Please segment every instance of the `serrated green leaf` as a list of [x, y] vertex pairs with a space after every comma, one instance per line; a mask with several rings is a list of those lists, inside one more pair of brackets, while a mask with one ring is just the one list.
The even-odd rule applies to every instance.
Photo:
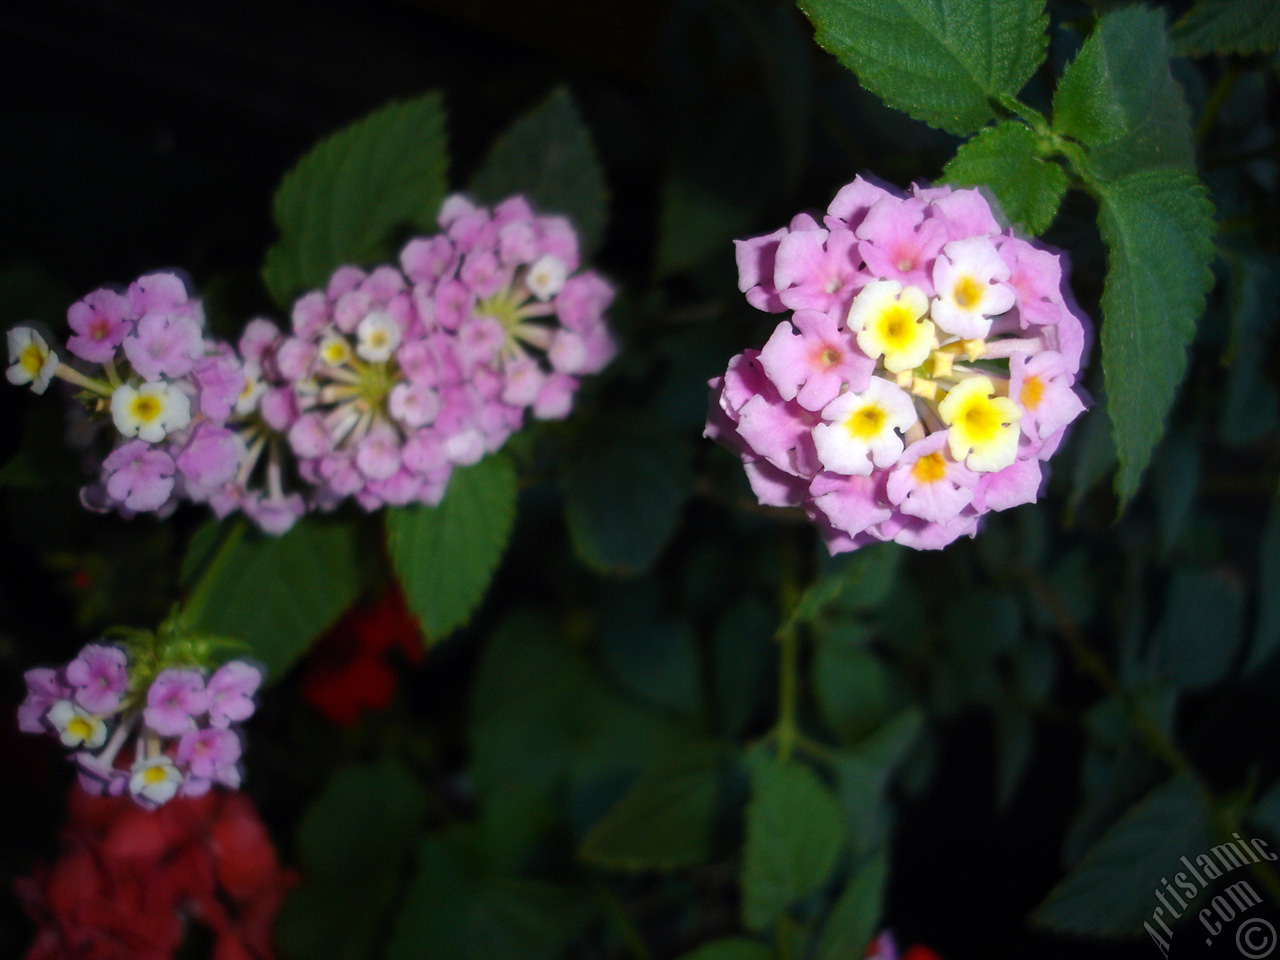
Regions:
[[589, 133], [567, 88], [559, 87], [538, 106], [521, 117], [496, 141], [483, 165], [471, 181], [470, 190], [482, 202], [493, 203], [519, 193], [527, 197], [539, 213], [566, 215], [574, 224], [584, 259], [591, 257], [602, 241], [608, 217], [609, 192]]
[[1152, 169], [1192, 170], [1194, 157], [1188, 111], [1181, 90], [1169, 69], [1170, 50], [1162, 12], [1134, 4], [1105, 15], [1072, 63], [1066, 68], [1054, 96], [1053, 124], [1056, 131], [1088, 145], [1088, 165], [1091, 176], [1105, 180]]
[[739, 937], [731, 937], [718, 940], [705, 944], [691, 952], [682, 955], [678, 960], [772, 960], [774, 955], [769, 949], [759, 942]]
[[1132, 174], [1112, 183], [1097, 185], [1100, 229], [1108, 251], [1109, 269], [1101, 302], [1104, 316], [1101, 340], [1108, 413], [1112, 422], [1120, 466], [1115, 486], [1123, 502], [1131, 498], [1139, 487], [1141, 476], [1164, 429], [1164, 420], [1186, 371], [1186, 354], [1211, 281], [1213, 210], [1202, 185], [1193, 174], [1167, 170]]
[[691, 451], [683, 439], [656, 421], [634, 417], [603, 419], [580, 424], [569, 439], [562, 461], [561, 481], [571, 539], [579, 556], [589, 565], [606, 573], [638, 573], [652, 564], [676, 527], [682, 507], [692, 488]]
[[944, 168], [942, 180], [957, 186], [987, 187], [993, 192], [1009, 221], [1022, 227], [1033, 236], [1043, 233], [1053, 221], [1068, 186], [1068, 177], [1063, 168], [1039, 158], [1036, 133], [1021, 123], [1006, 122], [984, 130], [971, 140], [961, 146], [956, 155]]
[[[244, 640], [267, 668], [269, 681], [279, 680], [319, 636], [357, 599], [361, 585], [359, 532], [350, 524], [318, 518], [305, 518], [280, 538], [253, 532], [233, 546], [222, 568], [211, 576], [205, 601], [191, 627], [197, 631]], [[183, 577], [189, 584], [226, 526], [211, 521], [193, 535], [183, 567]]]
[[1034, 922], [1059, 932], [1101, 936], [1124, 936], [1143, 933], [1143, 921], [1150, 921], [1153, 908], [1152, 879], [1171, 875], [1181, 869], [1179, 860], [1211, 849], [1214, 834], [1194, 783], [1184, 778], [1176, 778], [1153, 791], [1130, 810], [1088, 851], [1079, 864], [1048, 896], [1033, 915]]
[[844, 960], [862, 955], [873, 938], [883, 911], [888, 867], [886, 851], [881, 850], [858, 868], [836, 902], [824, 927], [818, 953], [819, 960]]
[[602, 867], [624, 870], [671, 870], [705, 863], [710, 855], [711, 828], [722, 778], [722, 757], [717, 751], [706, 751], [658, 767], [642, 776], [610, 811], [592, 827], [581, 844], [579, 853], [583, 860]]
[[1174, 25], [1173, 34], [1178, 54], [1202, 56], [1211, 52], [1244, 55], [1273, 50], [1280, 46], [1280, 6], [1272, 0], [1200, 0]]
[[764, 930], [792, 904], [814, 892], [829, 877], [845, 839], [838, 803], [827, 787], [808, 768], [758, 752], [749, 756], [752, 797], [746, 811], [746, 834], [741, 875], [743, 923], [750, 930]]
[[453, 472], [444, 500], [437, 507], [417, 506], [386, 510], [389, 552], [409, 605], [421, 622], [427, 642], [438, 641], [466, 622], [486, 594], [490, 580], [501, 559], [514, 526], [518, 481], [510, 461], [501, 454], [491, 454], [479, 463]]
[[309, 288], [323, 286], [332, 270], [346, 263], [368, 264], [391, 257], [392, 232], [404, 226], [430, 230], [435, 228], [435, 216], [447, 190], [447, 144], [442, 96], [434, 92], [411, 100], [392, 103], [320, 142], [287, 174], [274, 197], [273, 212], [280, 239], [269, 249], [262, 276], [278, 305], [287, 309], [295, 295]]
[[297, 835], [305, 880], [287, 900], [277, 927], [277, 937], [286, 956], [304, 960], [333, 957], [348, 960], [368, 957], [388, 917], [408, 847], [417, 833], [427, 805], [421, 785], [399, 763], [385, 762], [377, 766], [349, 767], [339, 772], [305, 813]]
[[1047, 17], [1041, 0], [799, 0], [799, 5], [815, 26], [817, 42], [856, 74], [862, 84], [890, 105], [947, 132], [963, 135], [977, 131], [992, 118], [991, 101], [1003, 95], [1016, 95], [1042, 62], [1047, 46]]

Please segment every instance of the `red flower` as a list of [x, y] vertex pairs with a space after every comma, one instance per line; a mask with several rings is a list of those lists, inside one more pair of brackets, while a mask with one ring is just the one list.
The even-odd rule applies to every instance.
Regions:
[[343, 726], [353, 724], [363, 710], [378, 711], [388, 707], [396, 691], [396, 677], [387, 660], [388, 654], [397, 647], [408, 663], [419, 663], [423, 656], [422, 632], [417, 621], [409, 611], [398, 585], [393, 582], [376, 603], [358, 603], [324, 636], [311, 653], [301, 684], [302, 695], [333, 724]]
[[95, 797], [75, 787], [70, 797], [68, 823], [63, 832], [64, 853], [54, 865], [16, 882], [15, 889], [39, 929], [26, 960], [169, 960], [184, 940], [188, 920], [198, 920], [215, 933], [214, 956], [220, 960], [269, 960], [273, 955], [270, 937], [272, 922], [285, 894], [296, 881], [295, 871], [281, 869], [269, 838], [251, 802], [244, 795], [213, 792], [199, 798], [179, 798], [154, 811], [144, 811], [126, 797]]

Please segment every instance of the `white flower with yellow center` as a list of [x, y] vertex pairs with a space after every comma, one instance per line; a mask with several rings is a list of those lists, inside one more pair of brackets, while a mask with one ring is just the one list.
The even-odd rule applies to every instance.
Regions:
[[866, 390], [859, 393], [846, 392], [826, 405], [821, 414], [824, 421], [813, 428], [813, 436], [819, 461], [829, 471], [851, 476], [867, 476], [876, 467], [888, 467], [894, 464], [903, 452], [904, 444], [898, 432], [909, 429], [918, 420], [912, 397], [892, 383], [879, 377], [872, 377]]
[[952, 457], [976, 472], [994, 472], [1011, 465], [1017, 457], [1019, 429], [1017, 424], [1023, 413], [1016, 403], [1006, 397], [995, 396], [993, 383], [986, 376], [972, 376], [956, 385], [939, 404], [939, 415], [949, 428], [948, 445]]
[[58, 700], [51, 706], [46, 716], [57, 731], [64, 746], [71, 748], [83, 747], [89, 749], [96, 749], [105, 743], [107, 736], [107, 726], [101, 717], [90, 713], [68, 700]]
[[399, 325], [390, 314], [382, 311], [374, 311], [363, 318], [356, 329], [357, 341], [356, 352], [360, 358], [372, 363], [380, 363], [389, 360], [400, 344], [402, 335]]
[[157, 381], [152, 383], [143, 383], [136, 388], [128, 384], [117, 387], [111, 396], [111, 411], [113, 420], [120, 433], [127, 437], [136, 436], [148, 442], [157, 443], [163, 440], [167, 434], [185, 427], [190, 421], [190, 401], [187, 395], [175, 386], [164, 381]]
[[129, 790], [132, 795], [158, 805], [166, 803], [174, 797], [182, 783], [184, 777], [168, 756], [160, 755], [147, 759], [141, 759], [132, 764]]
[[341, 367], [347, 364], [353, 356], [353, 352], [349, 342], [345, 337], [338, 334], [331, 334], [323, 338], [319, 346], [319, 358], [322, 363], [330, 367]]
[[525, 278], [525, 284], [538, 300], [547, 301], [556, 295], [563, 287], [567, 278], [567, 265], [559, 258], [547, 253], [531, 265]]
[[939, 329], [964, 339], [985, 338], [991, 330], [991, 318], [1012, 309], [1016, 298], [1014, 290], [1002, 282], [1010, 278], [1010, 268], [1002, 261], [994, 244], [986, 237], [975, 237], [947, 243], [935, 263], [933, 277], [937, 296], [931, 307], [931, 316]]
[[895, 280], [876, 280], [867, 284], [851, 304], [847, 320], [848, 329], [855, 332], [858, 345], [872, 359], [883, 357], [884, 367], [892, 373], [899, 373], [920, 366], [936, 344], [934, 323], [924, 317], [928, 309], [928, 299], [924, 292], [915, 286], [903, 287]]
[[58, 357], [32, 327], [19, 326], [8, 330], [7, 338], [10, 366], [6, 372], [7, 380], [16, 385], [30, 384], [34, 393], [41, 394], [46, 390], [58, 366]]

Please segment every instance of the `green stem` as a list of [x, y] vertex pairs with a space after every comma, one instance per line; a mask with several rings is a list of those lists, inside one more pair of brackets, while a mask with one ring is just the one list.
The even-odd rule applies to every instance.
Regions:
[[797, 584], [797, 559], [793, 540], [787, 536], [782, 542], [780, 595], [781, 609], [787, 611], [787, 618], [776, 637], [780, 647], [779, 678], [779, 715], [776, 728], [779, 760], [786, 762], [792, 755], [798, 734], [797, 719], [799, 672], [799, 627], [790, 616], [801, 594]]
[[197, 625], [210, 596], [214, 584], [244, 536], [246, 525], [243, 519], [239, 518], [225, 524], [221, 541], [204, 567], [188, 595], [179, 615], [181, 620], [191, 627]]

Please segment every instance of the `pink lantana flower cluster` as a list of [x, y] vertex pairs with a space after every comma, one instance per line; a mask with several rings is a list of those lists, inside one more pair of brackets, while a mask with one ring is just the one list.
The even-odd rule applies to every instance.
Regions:
[[134, 513], [170, 510], [182, 496], [203, 500], [203, 493], [232, 477], [237, 454], [225, 425], [246, 384], [239, 359], [228, 345], [205, 337], [203, 308], [175, 273], [153, 273], [139, 278], [122, 291], [104, 287], [92, 292], [69, 308], [66, 351], [81, 362], [77, 367], [60, 359], [34, 327], [18, 326], [8, 332], [10, 383], [29, 384], [39, 394], [56, 377], [77, 386], [90, 411], [114, 427], [111, 449], [102, 462], [99, 479], [82, 490], [81, 501], [92, 510]]
[[264, 342], [260, 357], [283, 395], [281, 425], [315, 505], [324, 509], [351, 495], [366, 509], [417, 502], [439, 503], [455, 467], [476, 463], [524, 425], [526, 411], [538, 419], [559, 419], [568, 413], [581, 376], [601, 371], [617, 350], [603, 316], [613, 297], [612, 288], [594, 271], [579, 271], [578, 237], [563, 217], [535, 215], [523, 196], [512, 197], [490, 211], [456, 195], [446, 200], [438, 217], [443, 233], [410, 241], [401, 252], [399, 267], [384, 264], [368, 272], [351, 266], [337, 269], [325, 290], [308, 293], [294, 304], [291, 330]]
[[566, 417], [582, 376], [601, 371], [617, 350], [603, 317], [615, 294], [595, 271], [580, 271], [577, 235], [567, 218], [535, 214], [523, 196], [512, 197], [489, 210], [456, 195], [445, 200], [438, 218], [442, 233], [408, 242], [397, 266], [339, 267], [325, 288], [297, 299], [288, 332], [266, 317], [250, 320], [236, 346], [203, 337], [203, 311], [180, 277], [169, 272], [143, 276], [123, 291], [101, 288], [70, 307], [67, 349], [81, 364], [64, 363], [34, 326], [10, 329], [8, 379], [42, 393], [56, 376], [78, 387], [91, 412], [114, 426], [113, 446], [102, 462], [98, 481], [83, 489], [81, 500], [90, 509], [130, 514], [169, 511], [182, 499], [207, 503], [220, 518], [240, 509], [270, 534], [285, 533], [308, 509], [329, 509], [349, 496], [367, 508], [442, 500], [454, 467], [475, 463], [523, 426], [527, 412], [538, 420]]
[[129, 795], [143, 807], [154, 808], [177, 796], [201, 796], [217, 784], [233, 789], [240, 787], [242, 742], [236, 726], [254, 713], [254, 696], [262, 680], [262, 671], [248, 663], [234, 659], [210, 672], [194, 665], [146, 655], [140, 647], [91, 642], [71, 661], [60, 668], [36, 668], [25, 672], [27, 696], [18, 709], [18, 728], [25, 733], [56, 735], [72, 751], [81, 786], [90, 793], [114, 796]]
[[1042, 463], [1056, 451], [1069, 424], [1086, 408], [1076, 383], [1086, 345], [1087, 323], [1070, 305], [1060, 256], [1002, 229], [981, 193], [974, 189], [916, 188], [906, 197], [859, 177], [838, 192], [821, 223], [804, 213], [773, 234], [737, 242], [740, 288], [754, 307], [769, 312], [791, 311], [764, 345], [733, 357], [724, 376], [714, 379], [706, 434], [741, 455], [752, 489], [763, 505], [803, 507], [834, 554], [873, 542], [891, 540], [916, 548], [935, 549], [974, 533], [983, 514], [1036, 500], [1043, 480]]

